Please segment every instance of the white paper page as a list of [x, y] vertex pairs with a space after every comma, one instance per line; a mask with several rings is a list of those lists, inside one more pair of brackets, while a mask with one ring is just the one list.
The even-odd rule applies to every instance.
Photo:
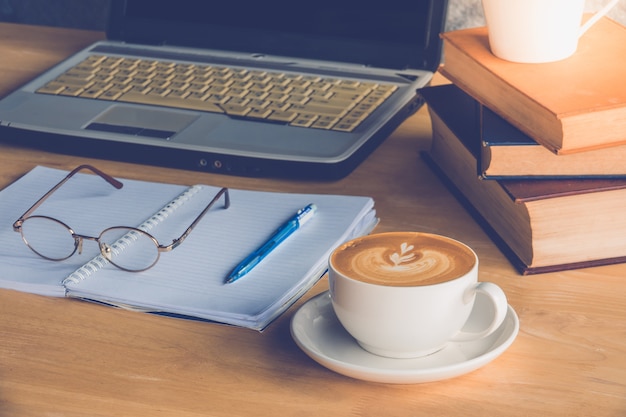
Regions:
[[[255, 328], [262, 328], [291, 302], [318, 279], [325, 270], [328, 256], [335, 246], [352, 236], [369, 232], [375, 221], [371, 198], [321, 195], [292, 194], [231, 190], [231, 208], [223, 210], [221, 202], [213, 208], [180, 246], [171, 252], [163, 254], [155, 267], [140, 273], [128, 273], [109, 265], [82, 281], [66, 284], [71, 295], [117, 304], [139, 306], [148, 309], [192, 316]], [[247, 275], [234, 283], [224, 284], [227, 275], [242, 259], [259, 246], [284, 222], [309, 203], [314, 203], [319, 207], [315, 217], [293, 234]], [[167, 237], [182, 232], [220, 188], [208, 186], [153, 231], [158, 238], [167, 241]], [[367, 215], [364, 225], [361, 220]]]

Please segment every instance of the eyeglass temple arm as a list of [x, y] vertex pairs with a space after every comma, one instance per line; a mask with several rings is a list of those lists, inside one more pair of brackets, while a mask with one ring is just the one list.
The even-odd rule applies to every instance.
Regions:
[[224, 209], [228, 209], [230, 206], [230, 201], [229, 192], [228, 188], [224, 187], [217, 193], [205, 208], [196, 218], [191, 224], [183, 233], [179, 238], [173, 240], [171, 244], [166, 246], [159, 245], [159, 248], [164, 251], [169, 251], [174, 249], [181, 244], [203, 217], [216, 202], [220, 199], [223, 194], [225, 198]]
[[36, 202], [13, 224], [13, 229], [18, 232], [21, 226], [21, 225], [26, 217], [30, 215], [36, 209], [53, 193], [78, 172], [82, 170], [87, 169], [98, 175], [117, 189], [123, 188], [123, 183], [117, 180], [111, 176], [92, 166], [84, 164], [76, 167], [70, 172], [58, 183], [53, 187]]

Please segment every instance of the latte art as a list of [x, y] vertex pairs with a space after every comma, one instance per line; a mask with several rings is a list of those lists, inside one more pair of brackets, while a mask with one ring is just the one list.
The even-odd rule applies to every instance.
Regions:
[[416, 255], [413, 251], [414, 247], [413, 245], [410, 245], [405, 242], [400, 245], [400, 254], [395, 252], [391, 254], [389, 258], [393, 264], [394, 267], [398, 267], [402, 264], [415, 259]]
[[444, 282], [462, 276], [473, 267], [475, 261], [473, 253], [466, 247], [458, 242], [433, 235], [414, 233], [385, 233], [383, 234], [367, 236], [353, 241], [345, 245], [335, 252], [331, 260], [336, 269], [349, 277], [368, 283], [391, 286], [403, 286], [426, 285]]

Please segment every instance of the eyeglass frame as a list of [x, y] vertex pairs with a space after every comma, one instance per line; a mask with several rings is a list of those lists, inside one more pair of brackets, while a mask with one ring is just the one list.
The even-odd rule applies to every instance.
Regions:
[[[177, 238], [173, 239], [171, 244], [167, 245], [161, 244], [156, 238], [146, 231], [136, 227], [120, 226], [114, 226], [106, 228], [100, 232], [98, 237], [78, 234], [69, 226], [63, 222], [53, 217], [40, 215], [32, 216], [30, 215], [38, 208], [57, 190], [66, 182], [78, 172], [85, 169], [89, 170], [96, 174], [117, 189], [123, 188], [123, 183], [93, 166], [87, 164], [83, 164], [75, 168], [71, 171], [60, 181], [48, 191], [18, 218], [13, 224], [13, 230], [20, 233], [22, 239], [28, 248], [41, 257], [48, 260], [55, 261], [63, 261], [73, 256], [78, 251], [80, 255], [82, 251], [83, 240], [89, 240], [97, 242], [102, 255], [109, 262], [116, 267], [127, 272], [141, 272], [151, 268], [158, 262], [161, 252], [167, 252], [171, 251], [180, 245], [188, 236], [195, 227], [214, 204], [224, 195], [225, 198], [224, 209], [228, 209], [230, 205], [229, 189], [225, 187], [221, 188], [185, 231]], [[130, 269], [122, 267], [113, 262], [109, 257], [106, 250], [109, 247], [101, 242], [100, 239], [103, 234], [112, 229], [127, 229], [130, 231], [137, 231], [148, 236], [154, 243], [157, 249], [157, 254], [156, 258], [152, 264], [145, 268], [139, 269]], [[28, 242], [24, 236], [22, 226], [25, 220], [32, 217], [46, 218], [57, 222], [66, 227], [71, 234], [75, 241], [73, 252], [64, 258], [56, 259], [45, 256], [36, 251]]]

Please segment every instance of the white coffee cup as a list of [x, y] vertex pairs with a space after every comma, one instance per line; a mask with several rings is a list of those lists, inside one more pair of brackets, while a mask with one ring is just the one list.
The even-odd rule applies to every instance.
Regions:
[[[341, 324], [365, 350], [376, 355], [394, 358], [413, 358], [431, 354], [441, 349], [451, 342], [478, 340], [487, 336], [497, 329], [505, 318], [508, 308], [506, 295], [496, 284], [478, 281], [478, 258], [473, 250], [461, 242], [439, 235], [415, 232], [390, 232], [370, 235], [354, 239], [335, 249], [329, 259], [329, 273], [330, 295], [334, 311]], [[461, 330], [471, 314], [477, 293], [483, 293], [492, 305], [493, 319], [475, 332], [465, 332]]]
[[617, 4], [619, 0], [612, 0], [596, 13], [581, 26], [585, 3], [585, 0], [482, 0], [483, 9], [488, 28], [490, 48], [493, 54], [505, 60], [522, 63], [542, 63], [562, 60], [574, 54], [578, 46], [578, 40], [588, 29]]

